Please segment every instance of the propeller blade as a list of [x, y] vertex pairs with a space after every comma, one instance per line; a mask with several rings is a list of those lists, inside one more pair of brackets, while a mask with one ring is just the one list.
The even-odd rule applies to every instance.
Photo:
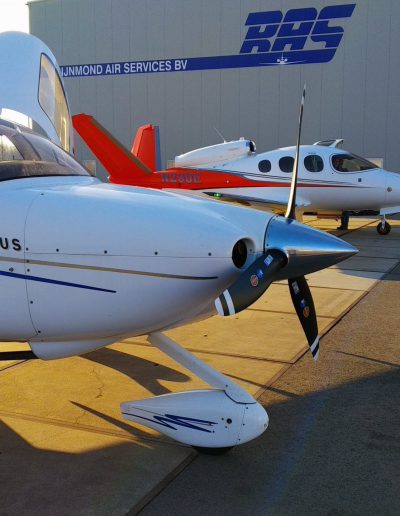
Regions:
[[304, 276], [288, 279], [290, 292], [295, 309], [302, 326], [310, 347], [311, 352], [315, 361], [318, 359], [319, 351], [319, 340], [317, 319], [312, 295], [307, 282]]
[[290, 192], [287, 209], [285, 216], [287, 218], [295, 219], [296, 198], [297, 180], [298, 173], [299, 155], [301, 134], [302, 122], [305, 99], [306, 85], [304, 85], [299, 115], [298, 133], [297, 138], [295, 158], [293, 168], [292, 178]]
[[274, 280], [277, 272], [286, 264], [287, 259], [284, 253], [275, 249], [267, 251], [264, 255], [259, 258], [244, 271], [235, 283], [234, 283], [215, 300], [215, 305], [219, 314], [223, 316], [229, 316], [239, 312], [245, 309], [256, 301], [267, 289]]

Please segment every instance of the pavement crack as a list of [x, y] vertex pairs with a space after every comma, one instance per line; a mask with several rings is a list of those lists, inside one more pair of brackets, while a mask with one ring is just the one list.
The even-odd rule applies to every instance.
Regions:
[[[97, 393], [94, 397], [94, 399], [98, 399], [102, 397], [104, 392], [105, 387], [105, 383], [96, 369], [96, 367], [92, 367], [91, 374], [95, 377], [99, 384], [97, 388]], [[74, 420], [75, 425], [80, 425], [82, 420], [86, 415], [87, 414], [86, 410], [82, 409], [81, 410], [80, 415], [78, 415]]]
[[103, 393], [105, 386], [105, 384], [101, 377], [99, 373], [97, 372], [95, 367], [94, 366], [91, 372], [92, 372], [98, 381], [100, 385], [98, 388], [98, 393], [95, 397], [95, 399], [97, 399], [103, 397]]
[[[86, 415], [86, 411], [83, 409], [81, 409], [80, 414], [74, 419], [74, 423], [75, 425], [79, 425], [81, 424], [80, 422], [84, 417]], [[70, 399], [70, 403], [74, 403], [71, 401]]]

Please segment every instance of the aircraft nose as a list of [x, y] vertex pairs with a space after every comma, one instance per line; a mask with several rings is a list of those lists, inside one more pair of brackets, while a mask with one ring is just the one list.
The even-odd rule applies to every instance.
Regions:
[[392, 206], [400, 206], [400, 173], [387, 172], [387, 176], [386, 183], [386, 204], [390, 204]]
[[265, 241], [265, 247], [271, 249], [278, 249], [285, 253], [288, 260], [287, 265], [282, 269], [278, 279], [286, 279], [308, 274], [325, 268], [340, 262], [350, 257], [358, 252], [356, 248], [344, 241], [330, 234], [305, 225], [297, 222], [291, 219], [280, 217], [274, 217], [270, 222], [268, 226]]

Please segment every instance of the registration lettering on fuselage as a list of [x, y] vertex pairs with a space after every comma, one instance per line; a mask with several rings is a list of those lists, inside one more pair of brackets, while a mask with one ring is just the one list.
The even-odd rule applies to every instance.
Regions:
[[200, 173], [183, 173], [162, 173], [162, 183], [179, 183], [183, 184], [184, 183], [188, 184], [199, 183], [201, 182], [201, 178]]
[[22, 250], [22, 246], [19, 239], [0, 236], [0, 249], [5, 250], [12, 249], [15, 251], [20, 251]]

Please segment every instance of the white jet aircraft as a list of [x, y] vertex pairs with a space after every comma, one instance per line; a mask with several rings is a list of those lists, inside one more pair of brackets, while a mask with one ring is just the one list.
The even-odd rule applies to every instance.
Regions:
[[[295, 154], [295, 147], [282, 148], [257, 154], [254, 141], [242, 139], [197, 149], [175, 157], [173, 164], [167, 170], [161, 170], [154, 165], [159, 162], [157, 141], [158, 127], [149, 125], [139, 128], [129, 160], [129, 152], [120, 144], [90, 115], [80, 114], [73, 116], [74, 128], [110, 174], [109, 178], [112, 183], [152, 187], [173, 190], [182, 189], [200, 192], [228, 201], [235, 201], [249, 206], [281, 213], [287, 205]], [[381, 220], [377, 226], [378, 233], [385, 236], [392, 229], [386, 218], [387, 214], [400, 212], [400, 174], [388, 171], [365, 159], [339, 148], [343, 140], [331, 140], [308, 145], [302, 145], [300, 149], [299, 178], [296, 208], [297, 213], [316, 212], [319, 216], [337, 218], [344, 212], [373, 212], [381, 214]]]
[[296, 222], [291, 208], [285, 218], [208, 199], [198, 199], [152, 189], [104, 184], [90, 175], [67, 151], [71, 149], [71, 120], [58, 65], [51, 51], [36, 37], [19, 33], [2, 33], [0, 39], [0, 99], [3, 117], [19, 117], [25, 125], [0, 119], [0, 288], [0, 341], [28, 341], [31, 351], [2, 352], [1, 359], [55, 359], [84, 353], [130, 336], [147, 335], [150, 342], [210, 384], [214, 388], [170, 394], [144, 400], [121, 403], [121, 411], [125, 417], [158, 430], [184, 443], [216, 452], [253, 439], [265, 430], [269, 421], [265, 410], [243, 389], [166, 337], [164, 330], [216, 314], [229, 315], [244, 309], [263, 294], [272, 281], [287, 277], [294, 304], [314, 357], [318, 356], [318, 330], [313, 301], [304, 275], [337, 263], [357, 252], [352, 246], [332, 236]]

